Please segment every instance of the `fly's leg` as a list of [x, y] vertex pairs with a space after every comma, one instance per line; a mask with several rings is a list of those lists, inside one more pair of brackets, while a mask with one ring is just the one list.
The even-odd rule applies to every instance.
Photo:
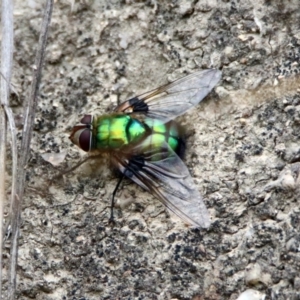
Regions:
[[120, 185], [124, 178], [124, 175], [122, 175], [119, 180], [114, 190], [112, 195], [111, 208], [111, 215], [109, 221], [109, 223], [114, 223], [114, 219], [113, 212], [115, 201], [115, 196], [118, 189]]

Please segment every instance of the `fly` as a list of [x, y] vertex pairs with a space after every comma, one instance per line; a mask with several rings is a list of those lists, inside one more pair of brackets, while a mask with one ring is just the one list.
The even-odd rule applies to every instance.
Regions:
[[207, 228], [210, 224], [210, 216], [201, 196], [195, 185], [191, 176], [186, 166], [181, 159], [185, 150], [184, 133], [182, 129], [173, 119], [181, 115], [199, 103], [211, 91], [221, 78], [221, 71], [214, 69], [199, 71], [136, 97], [130, 99], [122, 103], [110, 114], [96, 116], [86, 115], [81, 119], [80, 123], [74, 127], [70, 137], [71, 141], [84, 151], [88, 152], [109, 153], [112, 165], [120, 171], [122, 175], [113, 192], [111, 206], [111, 220], [113, 220], [113, 211], [115, 195], [124, 177], [127, 177], [147, 191], [153, 194], [170, 210], [186, 222], [195, 227]]

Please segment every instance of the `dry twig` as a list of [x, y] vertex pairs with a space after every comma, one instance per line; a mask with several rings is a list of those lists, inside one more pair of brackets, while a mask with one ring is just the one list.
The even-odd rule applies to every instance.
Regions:
[[16, 195], [13, 199], [11, 207], [12, 208], [11, 217], [11, 224], [12, 236], [10, 256], [10, 266], [8, 299], [15, 300], [16, 284], [16, 275], [18, 252], [18, 240], [20, 228], [22, 203], [24, 191], [26, 168], [29, 156], [33, 125], [38, 98], [38, 94], [43, 64], [46, 45], [48, 34], [48, 30], [51, 18], [53, 5], [53, 0], [47, 0], [37, 51], [34, 67], [34, 74], [30, 94], [27, 100], [24, 104], [24, 124], [22, 142], [20, 156], [18, 165], [17, 184], [17, 190]]
[[[9, 106], [10, 84], [12, 71], [13, 51], [13, 2], [9, 0], [3, 0], [1, 10], [2, 11], [1, 18], [1, 34], [2, 38], [1, 49], [1, 79], [0, 81], [1, 85], [0, 128], [0, 298], [2, 298], [2, 272], [3, 228], [3, 211], [5, 200], [5, 176], [6, 172], [5, 168], [6, 162], [6, 139], [7, 135], [6, 128], [7, 118], [8, 118], [11, 130], [14, 130], [14, 121], [12, 112]], [[11, 131], [12, 141], [12, 148], [14, 154], [13, 159], [13, 175], [16, 175], [16, 171], [17, 163], [15, 131]], [[15, 182], [13, 179], [13, 185], [12, 190], [15, 186]]]

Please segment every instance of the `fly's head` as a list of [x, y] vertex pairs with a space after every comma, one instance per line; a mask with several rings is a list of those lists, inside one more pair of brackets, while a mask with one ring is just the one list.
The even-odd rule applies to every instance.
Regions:
[[93, 116], [91, 115], [86, 115], [80, 120], [80, 124], [74, 126], [71, 134], [69, 138], [71, 141], [81, 149], [87, 152], [91, 150], [92, 144], [92, 132]]

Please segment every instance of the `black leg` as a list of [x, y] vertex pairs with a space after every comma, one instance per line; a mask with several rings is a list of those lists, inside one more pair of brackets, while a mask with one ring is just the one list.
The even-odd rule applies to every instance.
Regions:
[[111, 204], [111, 215], [109, 221], [111, 223], [115, 222], [114, 221], [113, 211], [115, 202], [115, 196], [118, 189], [121, 183], [124, 178], [124, 177], [123, 173], [119, 180], [113, 192]]

